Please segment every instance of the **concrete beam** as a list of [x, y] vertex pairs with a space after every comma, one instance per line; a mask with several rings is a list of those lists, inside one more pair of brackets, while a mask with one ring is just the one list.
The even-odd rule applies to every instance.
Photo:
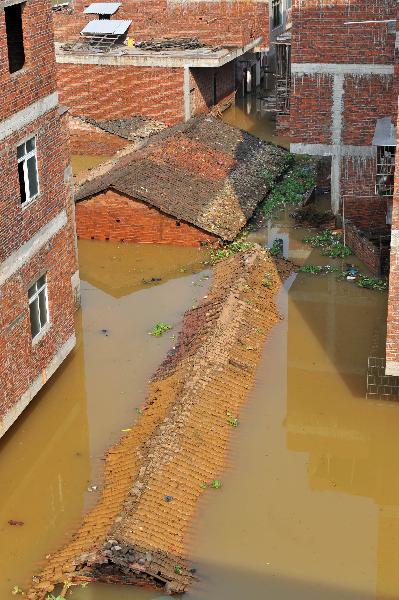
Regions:
[[7, 257], [0, 265], [0, 287], [26, 263], [43, 248], [46, 243], [67, 224], [67, 219], [66, 210], [63, 210], [39, 230], [30, 240], [25, 243], [17, 250]]
[[54, 373], [62, 363], [74, 347], [76, 344], [76, 340], [75, 335], [72, 335], [61, 347], [56, 353], [51, 360], [31, 384], [26, 392], [22, 395], [18, 401], [7, 413], [0, 421], [0, 436], [1, 438], [12, 425], [47, 381]]
[[291, 67], [293, 75], [343, 75], [364, 76], [376, 74], [377, 75], [393, 75], [394, 71], [394, 64], [359, 64], [337, 63], [293, 63]]
[[57, 107], [58, 105], [58, 93], [55, 92], [37, 101], [25, 108], [11, 115], [11, 116], [0, 122], [0, 141], [8, 137], [22, 129], [49, 111]]
[[232, 61], [261, 44], [263, 38], [259, 37], [248, 44], [242, 47], [231, 49], [224, 49], [214, 52], [210, 49], [206, 54], [202, 51], [187, 51], [152, 52], [136, 49], [124, 48], [117, 53], [116, 51], [104, 54], [87, 52], [81, 53], [70, 51], [62, 51], [60, 43], [56, 43], [56, 62], [60, 64], [74, 64], [108, 66], [127, 66], [150, 67], [179, 68], [189, 67], [216, 68], [220, 67]]
[[372, 146], [356, 146], [343, 144], [339, 146], [338, 145], [320, 144], [291, 143], [290, 148], [290, 152], [298, 154], [306, 154], [314, 156], [340, 156], [360, 158], [370, 158], [376, 156], [376, 148]]

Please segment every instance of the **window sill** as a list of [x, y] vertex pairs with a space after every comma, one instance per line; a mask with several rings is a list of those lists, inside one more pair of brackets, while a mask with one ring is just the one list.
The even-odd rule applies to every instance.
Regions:
[[25, 65], [22, 68], [12, 73], [9, 73], [11, 79], [17, 78], [20, 76], [22, 76], [28, 72], [29, 72], [29, 67]]
[[21, 204], [21, 210], [23, 211], [27, 209], [30, 206], [39, 198], [40, 194], [39, 192], [38, 194], [29, 200]]
[[49, 321], [32, 340], [32, 347], [35, 348], [43, 339], [48, 334], [51, 329], [51, 324]]

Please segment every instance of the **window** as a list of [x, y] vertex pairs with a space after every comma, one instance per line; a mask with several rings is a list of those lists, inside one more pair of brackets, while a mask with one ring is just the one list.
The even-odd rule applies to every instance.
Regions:
[[25, 56], [23, 34], [22, 14], [23, 8], [23, 4], [19, 3], [4, 8], [6, 29], [7, 44], [8, 54], [9, 72], [13, 73], [21, 70], [25, 63]]
[[36, 140], [34, 137], [17, 146], [18, 171], [20, 190], [21, 204], [24, 204], [34, 199], [38, 195], [39, 191], [36, 148]]
[[46, 275], [42, 275], [29, 289], [28, 292], [30, 316], [31, 331], [33, 341], [37, 337], [49, 320], [48, 309], [47, 284]]
[[377, 146], [377, 163], [376, 186], [376, 193], [382, 196], [389, 196], [393, 195], [394, 187], [395, 157], [396, 148], [393, 146]]
[[282, 0], [272, 0], [272, 27], [274, 28], [278, 27], [282, 25]]

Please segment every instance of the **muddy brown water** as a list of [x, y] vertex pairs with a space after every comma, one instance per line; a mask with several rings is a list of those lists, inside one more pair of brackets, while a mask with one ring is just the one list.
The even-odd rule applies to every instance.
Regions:
[[[302, 274], [292, 278], [279, 296], [279, 308], [286, 318], [274, 329], [266, 345], [254, 388], [232, 439], [230, 469], [220, 475], [224, 487], [204, 494], [188, 543], [198, 574], [198, 582], [186, 596], [186, 600], [292, 600], [399, 600], [397, 557], [399, 546], [399, 477], [395, 459], [399, 454], [399, 404], [365, 399], [365, 370], [369, 354], [383, 356], [387, 295], [357, 288], [353, 283], [337, 281], [334, 275], [316, 277]], [[59, 543], [94, 499], [86, 487], [98, 481], [102, 451], [117, 438], [120, 428], [131, 423], [132, 411], [142, 400], [147, 379], [172, 342], [166, 338], [154, 341], [145, 334], [162, 304], [162, 319], [178, 323], [182, 308], [204, 289], [192, 285], [192, 281], [205, 284], [201, 274], [188, 278], [176, 268], [165, 284], [140, 288], [141, 272], [136, 278], [137, 289], [129, 293], [130, 277], [127, 256], [107, 251], [107, 243], [97, 247], [81, 245], [83, 288], [83, 335], [76, 355], [68, 362], [0, 446], [0, 478], [2, 485], [0, 568], [5, 577], [0, 582], [0, 598], [9, 598], [10, 584], [21, 583], [40, 558]], [[278, 237], [284, 240], [284, 253], [298, 263], [329, 261], [302, 243], [305, 231], [290, 228], [285, 217], [282, 224], [272, 223], [251, 237], [268, 246]], [[73, 588], [72, 600], [160, 600], [160, 594], [127, 587], [90, 585], [85, 589]], [[9, 518], [26, 519], [26, 526], [16, 529], [4, 525]], [[97, 333], [102, 327], [110, 327], [108, 338]], [[115, 278], [109, 276], [111, 263]], [[120, 347], [126, 350], [121, 360]]]
[[[198, 249], [140, 245], [121, 245], [100, 242], [80, 241], [79, 246], [82, 283], [82, 309], [77, 316], [77, 347], [17, 422], [0, 442], [0, 600], [10, 598], [13, 585], [25, 587], [29, 578], [46, 555], [61, 544], [67, 535], [75, 529], [83, 512], [95, 502], [96, 492], [88, 492], [88, 487], [100, 484], [104, 451], [120, 437], [122, 429], [130, 426], [137, 417], [136, 409], [144, 402], [147, 382], [169, 348], [173, 345], [182, 314], [206, 293], [208, 272], [203, 270], [204, 253]], [[173, 330], [161, 338], [155, 338], [147, 334], [160, 320], [173, 325]], [[23, 526], [9, 526], [9, 519], [25, 522]], [[163, 281], [143, 283], [159, 276]]]
[[108, 155], [71, 155], [71, 164], [74, 176], [78, 175], [83, 172], [93, 168], [104, 162], [111, 157]]

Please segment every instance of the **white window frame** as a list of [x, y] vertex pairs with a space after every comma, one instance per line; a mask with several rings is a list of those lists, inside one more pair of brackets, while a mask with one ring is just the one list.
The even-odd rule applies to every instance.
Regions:
[[[43, 331], [47, 329], [50, 322], [50, 318], [48, 298], [48, 293], [47, 274], [44, 274], [37, 279], [28, 289], [28, 297], [29, 315], [30, 313], [30, 308], [31, 304], [37, 300], [38, 313], [40, 328], [36, 335], [33, 336], [31, 328], [32, 342], [36, 341], [43, 333]], [[44, 292], [45, 297], [46, 317], [46, 321], [42, 324], [41, 320], [40, 307], [40, 294]], [[38, 288], [38, 281], [44, 276], [44, 283]], [[34, 292], [30, 298], [29, 296], [29, 291], [35, 286], [36, 288]]]
[[[26, 207], [27, 205], [38, 197], [40, 192], [40, 186], [38, 168], [37, 151], [36, 136], [33, 136], [23, 141], [17, 145], [17, 153], [20, 146], [25, 146], [23, 155], [17, 159], [18, 166], [21, 162], [23, 165], [24, 183], [25, 189], [25, 199], [23, 203], [21, 198], [21, 204], [22, 208]], [[34, 196], [30, 196], [29, 181], [28, 169], [27, 164], [28, 159], [34, 157], [35, 159], [35, 168], [37, 184], [37, 192]], [[32, 150], [28, 152], [26, 150], [26, 146], [28, 142], [33, 140], [34, 146]]]
[[[283, 16], [283, 0], [271, 0], [271, 8], [272, 30], [276, 29], [282, 26], [284, 21]], [[276, 25], [275, 26], [274, 19], [274, 10], [275, 6], [278, 6], [279, 8], [280, 22]]]

